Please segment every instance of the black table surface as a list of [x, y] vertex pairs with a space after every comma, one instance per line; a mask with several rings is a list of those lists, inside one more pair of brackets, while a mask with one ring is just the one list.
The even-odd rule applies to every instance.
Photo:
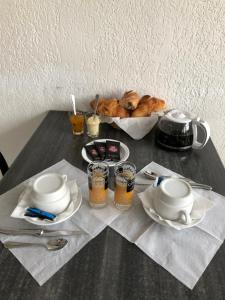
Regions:
[[[11, 253], [0, 244], [0, 299], [7, 299], [93, 299], [166, 299], [225, 299], [225, 245], [221, 246], [204, 273], [192, 291], [187, 288], [164, 269], [152, 260], [133, 244], [129, 242], [113, 230], [108, 227], [88, 244], [41, 287], [35, 281]], [[81, 150], [84, 144], [92, 140], [85, 135], [73, 137], [66, 112], [58, 111], [50, 111], [39, 127], [11, 166], [9, 170], [0, 182], [0, 193], [2, 194], [28, 178], [63, 159], [65, 159], [73, 165], [85, 171], [88, 164], [81, 158]], [[202, 150], [191, 150], [184, 152], [175, 152], [162, 149], [157, 146], [154, 141], [154, 129], [142, 139], [137, 141], [132, 139], [122, 130], [115, 129], [105, 123], [101, 128], [100, 138], [110, 138], [119, 140], [129, 146], [130, 152], [129, 161], [135, 162], [138, 171], [152, 161], [193, 179], [199, 182], [211, 185], [215, 192], [225, 195], [225, 170], [211, 140], [207, 144]]]

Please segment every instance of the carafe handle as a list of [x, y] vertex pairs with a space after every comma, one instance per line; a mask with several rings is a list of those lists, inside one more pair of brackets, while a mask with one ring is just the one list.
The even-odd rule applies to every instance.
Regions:
[[[192, 120], [193, 128], [193, 141], [192, 148], [195, 149], [202, 149], [206, 144], [210, 136], [210, 129], [209, 124], [205, 121], [201, 120], [198, 116], [197, 118]], [[204, 137], [202, 142], [200, 142], [197, 140], [198, 132], [197, 134], [199, 126], [203, 131], [204, 133]]]

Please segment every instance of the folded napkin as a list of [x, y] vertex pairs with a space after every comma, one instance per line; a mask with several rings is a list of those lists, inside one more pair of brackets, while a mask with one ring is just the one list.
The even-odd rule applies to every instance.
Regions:
[[[109, 223], [115, 219], [121, 212], [113, 208], [113, 194], [110, 190], [109, 197], [109, 204], [108, 209], [95, 210], [90, 207], [88, 203], [88, 192], [87, 175], [83, 172], [70, 164], [67, 161], [63, 160], [62, 161], [43, 171], [42, 173], [51, 172], [56, 172], [62, 174], [66, 174], [69, 182], [75, 179], [82, 193], [82, 204], [78, 211], [70, 218], [64, 222], [46, 227], [47, 229], [56, 230], [81, 230], [82, 234], [71, 236], [67, 236], [68, 243], [66, 247], [53, 253], [48, 251], [43, 247], [9, 249], [39, 284], [42, 285], [66, 263], [83, 247], [92, 239], [98, 235], [107, 225]], [[16, 206], [19, 210], [18, 203], [19, 197], [27, 185], [29, 181], [29, 179], [6, 193], [0, 196], [0, 228], [14, 228], [19, 229], [30, 228], [40, 228], [22, 219], [9, 217]], [[48, 239], [43, 237], [42, 238], [30, 236], [11, 236], [0, 234], [0, 239], [3, 243], [7, 241], [41, 242], [46, 243]], [[34, 178], [41, 174], [37, 174]]]
[[124, 118], [114, 117], [113, 118], [109, 117], [102, 117], [102, 122], [110, 123], [114, 123], [113, 122], [123, 130], [134, 139], [137, 140], [141, 139], [148, 133], [149, 133], [156, 123], [157, 123], [158, 119], [158, 113], [153, 113], [151, 116], [147, 117]]
[[[207, 199], [213, 203], [213, 207], [208, 211], [202, 221], [195, 226], [184, 230], [176, 230], [168, 226], [163, 226], [153, 221], [145, 212], [140, 202], [129, 210], [125, 212], [109, 225], [128, 240], [136, 244], [140, 249], [184, 284], [191, 289], [193, 288], [216, 253], [219, 248], [222, 244], [225, 237], [225, 197], [211, 191], [197, 190], [197, 194]], [[145, 170], [150, 170], [160, 174], [169, 175], [175, 175], [175, 173], [153, 162], [137, 173], [137, 178], [142, 178], [142, 175]], [[136, 190], [143, 191], [150, 186], [148, 185], [138, 185]], [[149, 185], [153, 182], [150, 180]]]

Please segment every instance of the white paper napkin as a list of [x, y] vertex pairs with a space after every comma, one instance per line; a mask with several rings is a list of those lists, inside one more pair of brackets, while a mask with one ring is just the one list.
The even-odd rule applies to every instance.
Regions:
[[158, 114], [154, 112], [151, 116], [147, 117], [124, 118], [114, 117], [115, 118], [107, 117], [102, 117], [102, 122], [110, 123], [114, 123], [113, 122], [123, 130], [134, 139], [137, 140], [141, 139], [148, 133], [149, 133], [156, 123], [157, 123], [158, 119]]
[[[120, 211], [112, 208], [113, 194], [111, 191], [109, 194], [109, 210], [103, 209], [98, 211], [91, 208], [88, 204], [88, 194], [87, 175], [64, 160], [42, 172], [56, 172], [67, 175], [69, 180], [76, 180], [82, 192], [83, 201], [79, 210], [69, 219], [62, 223], [46, 227], [47, 229], [58, 230], [66, 229], [71, 230], [81, 229], [83, 234], [71, 236], [67, 236], [68, 244], [65, 248], [55, 252], [49, 252], [44, 248], [40, 247], [26, 248], [19, 248], [10, 250], [21, 263], [40, 285], [43, 284], [66, 263], [83, 247], [93, 238], [99, 234], [106, 226], [120, 214]], [[18, 229], [25, 228], [38, 228], [38, 227], [27, 222], [23, 219], [12, 218], [10, 216], [17, 204], [19, 196], [24, 189], [28, 181], [26, 181], [4, 194], [0, 196], [0, 228], [14, 228]], [[3, 242], [8, 241], [41, 242], [46, 243], [48, 239], [29, 236], [9, 236], [0, 234], [0, 240]]]
[[[167, 227], [154, 222], [144, 211], [141, 203], [138, 204], [112, 222], [110, 226], [130, 241], [133, 242], [145, 253], [168, 271], [185, 285], [191, 289], [193, 288], [217, 251], [222, 244], [225, 237], [225, 197], [217, 194], [211, 191], [198, 190], [197, 192], [206, 198], [210, 199], [214, 205], [207, 213], [203, 221], [194, 227], [179, 231], [173, 228]], [[145, 170], [150, 170], [160, 173], [158, 174], [173, 175], [175, 173], [153, 162], [140, 171], [140, 175]], [[138, 190], [145, 190], [149, 185], [139, 185]]]

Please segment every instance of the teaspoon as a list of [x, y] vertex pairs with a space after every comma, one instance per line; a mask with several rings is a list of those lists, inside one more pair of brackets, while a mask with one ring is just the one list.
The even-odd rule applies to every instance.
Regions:
[[151, 180], [155, 180], [157, 177], [170, 178], [175, 178], [182, 179], [186, 181], [190, 184], [192, 188], [198, 188], [206, 190], [212, 190], [212, 188], [211, 186], [199, 183], [197, 183], [190, 179], [182, 176], [175, 177], [171, 176], [158, 175], [155, 173], [150, 171], [146, 171], [145, 170], [144, 175], [147, 177]]
[[59, 250], [66, 246], [68, 242], [66, 239], [62, 239], [62, 238], [60, 239], [55, 239], [49, 240], [46, 244], [40, 243], [30, 243], [20, 242], [8, 241], [4, 243], [4, 247], [9, 249], [16, 248], [27, 247], [38, 246], [42, 246], [46, 248], [50, 251], [54, 251]]

